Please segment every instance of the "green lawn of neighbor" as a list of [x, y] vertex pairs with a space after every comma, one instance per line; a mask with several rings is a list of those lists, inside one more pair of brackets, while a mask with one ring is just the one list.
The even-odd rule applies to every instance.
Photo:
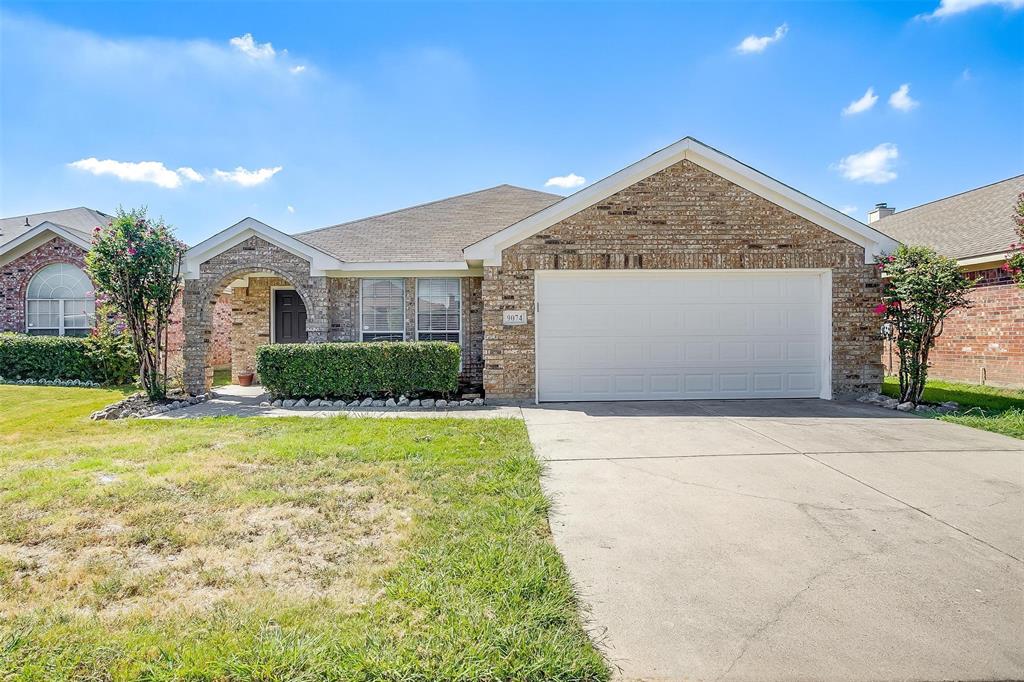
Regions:
[[0, 386], [0, 680], [412, 680], [607, 680], [610, 671], [584, 631], [568, 574], [550, 539], [547, 502], [539, 486], [539, 470], [521, 421], [481, 419], [240, 418], [90, 422], [87, 414], [123, 395], [110, 390]]
[[[926, 402], [940, 403], [953, 400], [960, 404], [960, 410], [956, 413], [941, 415], [935, 414], [935, 418], [1024, 439], [1024, 391], [969, 384], [942, 381], [928, 379], [923, 397]], [[898, 397], [898, 378], [889, 376], [885, 379], [882, 392], [890, 397]]]

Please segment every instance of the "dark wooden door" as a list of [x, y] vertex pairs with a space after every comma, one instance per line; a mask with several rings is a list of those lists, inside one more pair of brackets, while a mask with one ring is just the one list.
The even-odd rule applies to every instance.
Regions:
[[296, 291], [279, 289], [274, 291], [274, 343], [303, 343], [307, 341], [306, 320], [306, 311], [303, 301]]

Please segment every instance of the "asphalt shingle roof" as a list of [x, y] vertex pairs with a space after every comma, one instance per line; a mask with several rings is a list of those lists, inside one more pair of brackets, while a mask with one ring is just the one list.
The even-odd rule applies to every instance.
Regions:
[[1024, 190], [1024, 174], [899, 212], [872, 223], [872, 227], [906, 244], [930, 246], [944, 256], [961, 259], [1007, 251], [1009, 244], [1018, 240], [1014, 230], [1013, 213], [1018, 197]]
[[463, 259], [462, 249], [561, 200], [563, 196], [507, 185], [494, 187], [350, 222], [292, 235], [297, 239], [348, 262], [458, 261]]
[[84, 207], [73, 208], [19, 216], [0, 218], [0, 247], [40, 224], [47, 221], [81, 234], [87, 239], [91, 239], [93, 228], [107, 224], [111, 217], [96, 210]]

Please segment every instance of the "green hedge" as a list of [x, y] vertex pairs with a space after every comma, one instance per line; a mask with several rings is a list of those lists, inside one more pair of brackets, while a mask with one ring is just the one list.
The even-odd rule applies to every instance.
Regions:
[[32, 336], [4, 332], [0, 337], [0, 376], [6, 379], [73, 380], [103, 382], [103, 371], [88, 354], [86, 340], [82, 338], [47, 336]]
[[448, 394], [457, 391], [460, 360], [459, 345], [442, 342], [376, 342], [372, 343], [324, 343], [264, 345], [256, 350], [256, 368], [263, 386], [276, 398], [352, 398], [368, 396], [387, 396], [435, 394]]

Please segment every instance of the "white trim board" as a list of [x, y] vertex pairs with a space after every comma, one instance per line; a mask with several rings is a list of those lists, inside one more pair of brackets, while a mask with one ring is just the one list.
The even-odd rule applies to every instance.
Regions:
[[186, 251], [183, 261], [182, 271], [185, 279], [198, 279], [200, 275], [200, 265], [216, 255], [241, 243], [253, 236], [257, 236], [278, 247], [309, 262], [311, 276], [323, 276], [330, 270], [344, 270], [344, 263], [335, 257], [296, 239], [251, 217], [247, 218], [201, 242]]
[[832, 232], [864, 247], [866, 263], [873, 263], [876, 255], [894, 250], [898, 242], [849, 216], [814, 199], [692, 138], [687, 137], [560, 201], [464, 249], [466, 261], [479, 261], [488, 266], [501, 266], [503, 250], [683, 160], [688, 160]]
[[86, 251], [91, 250], [91, 242], [85, 238], [82, 234], [65, 227], [48, 221], [44, 221], [13, 239], [0, 246], [0, 265], [4, 265], [26, 254], [57, 237], [62, 238]]

